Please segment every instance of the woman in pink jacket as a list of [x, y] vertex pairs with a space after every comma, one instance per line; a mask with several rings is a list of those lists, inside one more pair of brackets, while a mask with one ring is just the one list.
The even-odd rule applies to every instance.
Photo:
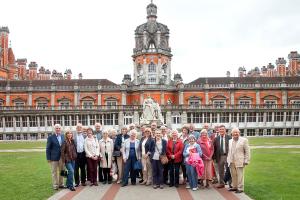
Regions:
[[[200, 136], [197, 142], [200, 146], [202, 151], [202, 159], [204, 163], [204, 173], [202, 177], [201, 178], [203, 181], [204, 186], [208, 188], [210, 187], [212, 179], [212, 169], [213, 162], [212, 158], [214, 151], [214, 147], [212, 143], [212, 142], [208, 136], [207, 130], [206, 129], [202, 129], [201, 133], [200, 131]], [[206, 179], [206, 183], [204, 182]]]

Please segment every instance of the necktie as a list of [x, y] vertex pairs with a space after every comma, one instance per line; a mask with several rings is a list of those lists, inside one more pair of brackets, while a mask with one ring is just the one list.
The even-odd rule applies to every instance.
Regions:
[[220, 137], [221, 141], [221, 154], [224, 154], [223, 147], [224, 143], [223, 145], [223, 137]]

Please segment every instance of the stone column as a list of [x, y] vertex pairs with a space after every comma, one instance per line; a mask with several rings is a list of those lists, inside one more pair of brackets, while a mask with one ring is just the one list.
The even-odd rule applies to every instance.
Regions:
[[287, 95], [288, 97], [287, 92], [288, 91], [284, 90], [282, 92], [282, 103], [283, 105], [287, 105], [288, 104], [288, 100]]
[[6, 93], [6, 106], [10, 106], [10, 93]]
[[168, 110], [166, 113], [166, 125], [169, 127], [171, 127], [172, 121], [171, 111]]
[[16, 117], [14, 115], [13, 120], [13, 130], [15, 133], [16, 129]]
[[122, 97], [121, 104], [125, 106], [126, 104], [127, 106], [127, 92], [126, 91], [122, 91]]
[[133, 116], [133, 123], [135, 124], [139, 124], [139, 112], [138, 111], [134, 111]]
[[256, 92], [256, 105], [260, 105], [260, 92], [258, 89]]
[[79, 96], [79, 92], [78, 91], [74, 91], [74, 107], [77, 107], [79, 104], [79, 100], [78, 102]]
[[51, 105], [52, 109], [54, 109], [55, 103], [55, 92], [51, 92]]
[[233, 105], [235, 104], [235, 99], [234, 98], [235, 96], [234, 91], [230, 91], [230, 104]]
[[32, 106], [32, 92], [28, 92], [28, 106]]
[[118, 116], [118, 123], [120, 129], [123, 125], [124, 127], [124, 115], [123, 111], [119, 111]]
[[179, 90], [178, 94], [179, 92], [179, 105], [183, 105], [184, 103], [184, 97], [183, 93], [184, 95], [183, 91]]
[[165, 92], [163, 91], [161, 91], [160, 95], [161, 93], [160, 97], [161, 95], [161, 100], [160, 104], [163, 105], [165, 105], [165, 100], [164, 95], [165, 97]]
[[101, 91], [98, 91], [98, 95], [97, 93], [98, 97], [97, 99], [98, 99], [97, 105], [100, 106], [102, 105], [102, 95]]
[[142, 90], [140, 93], [140, 105], [143, 105], [144, 99], [144, 92]]
[[206, 89], [205, 91], [205, 104], [208, 105], [209, 103], [209, 94], [208, 96], [209, 93]]
[[181, 115], [182, 119], [182, 124], [187, 124], [187, 113], [188, 112], [184, 111], [182, 113], [182, 117]]
[[37, 116], [37, 123], [38, 131], [40, 131], [40, 116]]

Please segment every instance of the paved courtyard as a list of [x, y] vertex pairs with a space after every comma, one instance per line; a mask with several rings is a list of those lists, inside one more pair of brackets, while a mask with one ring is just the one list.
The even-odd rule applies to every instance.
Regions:
[[130, 184], [126, 187], [120, 187], [120, 184], [105, 185], [99, 184], [99, 186], [92, 186], [78, 187], [76, 191], [72, 192], [66, 189], [59, 191], [48, 200], [70, 200], [68, 199], [77, 200], [160, 200], [158, 199], [167, 200], [240, 200], [251, 200], [248, 196], [243, 193], [239, 194], [235, 194], [234, 192], [228, 192], [226, 188], [221, 189], [217, 189], [213, 187], [209, 189], [200, 189], [196, 191], [187, 190], [183, 185], [178, 188], [171, 187], [166, 187], [163, 189], [154, 189], [150, 186], [143, 186], [139, 185], [131, 186]]

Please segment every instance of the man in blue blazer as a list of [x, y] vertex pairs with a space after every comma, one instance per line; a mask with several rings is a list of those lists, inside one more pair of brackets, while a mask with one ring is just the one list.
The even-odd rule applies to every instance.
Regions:
[[63, 183], [63, 178], [64, 177], [60, 176], [60, 171], [63, 170], [64, 164], [61, 159], [61, 145], [63, 144], [64, 140], [64, 136], [61, 132], [61, 125], [59, 124], [55, 124], [54, 129], [55, 127], [55, 133], [49, 136], [47, 140], [46, 152], [46, 156], [47, 160], [50, 165], [51, 169], [53, 188], [54, 190], [58, 190], [58, 188], [64, 188]]

